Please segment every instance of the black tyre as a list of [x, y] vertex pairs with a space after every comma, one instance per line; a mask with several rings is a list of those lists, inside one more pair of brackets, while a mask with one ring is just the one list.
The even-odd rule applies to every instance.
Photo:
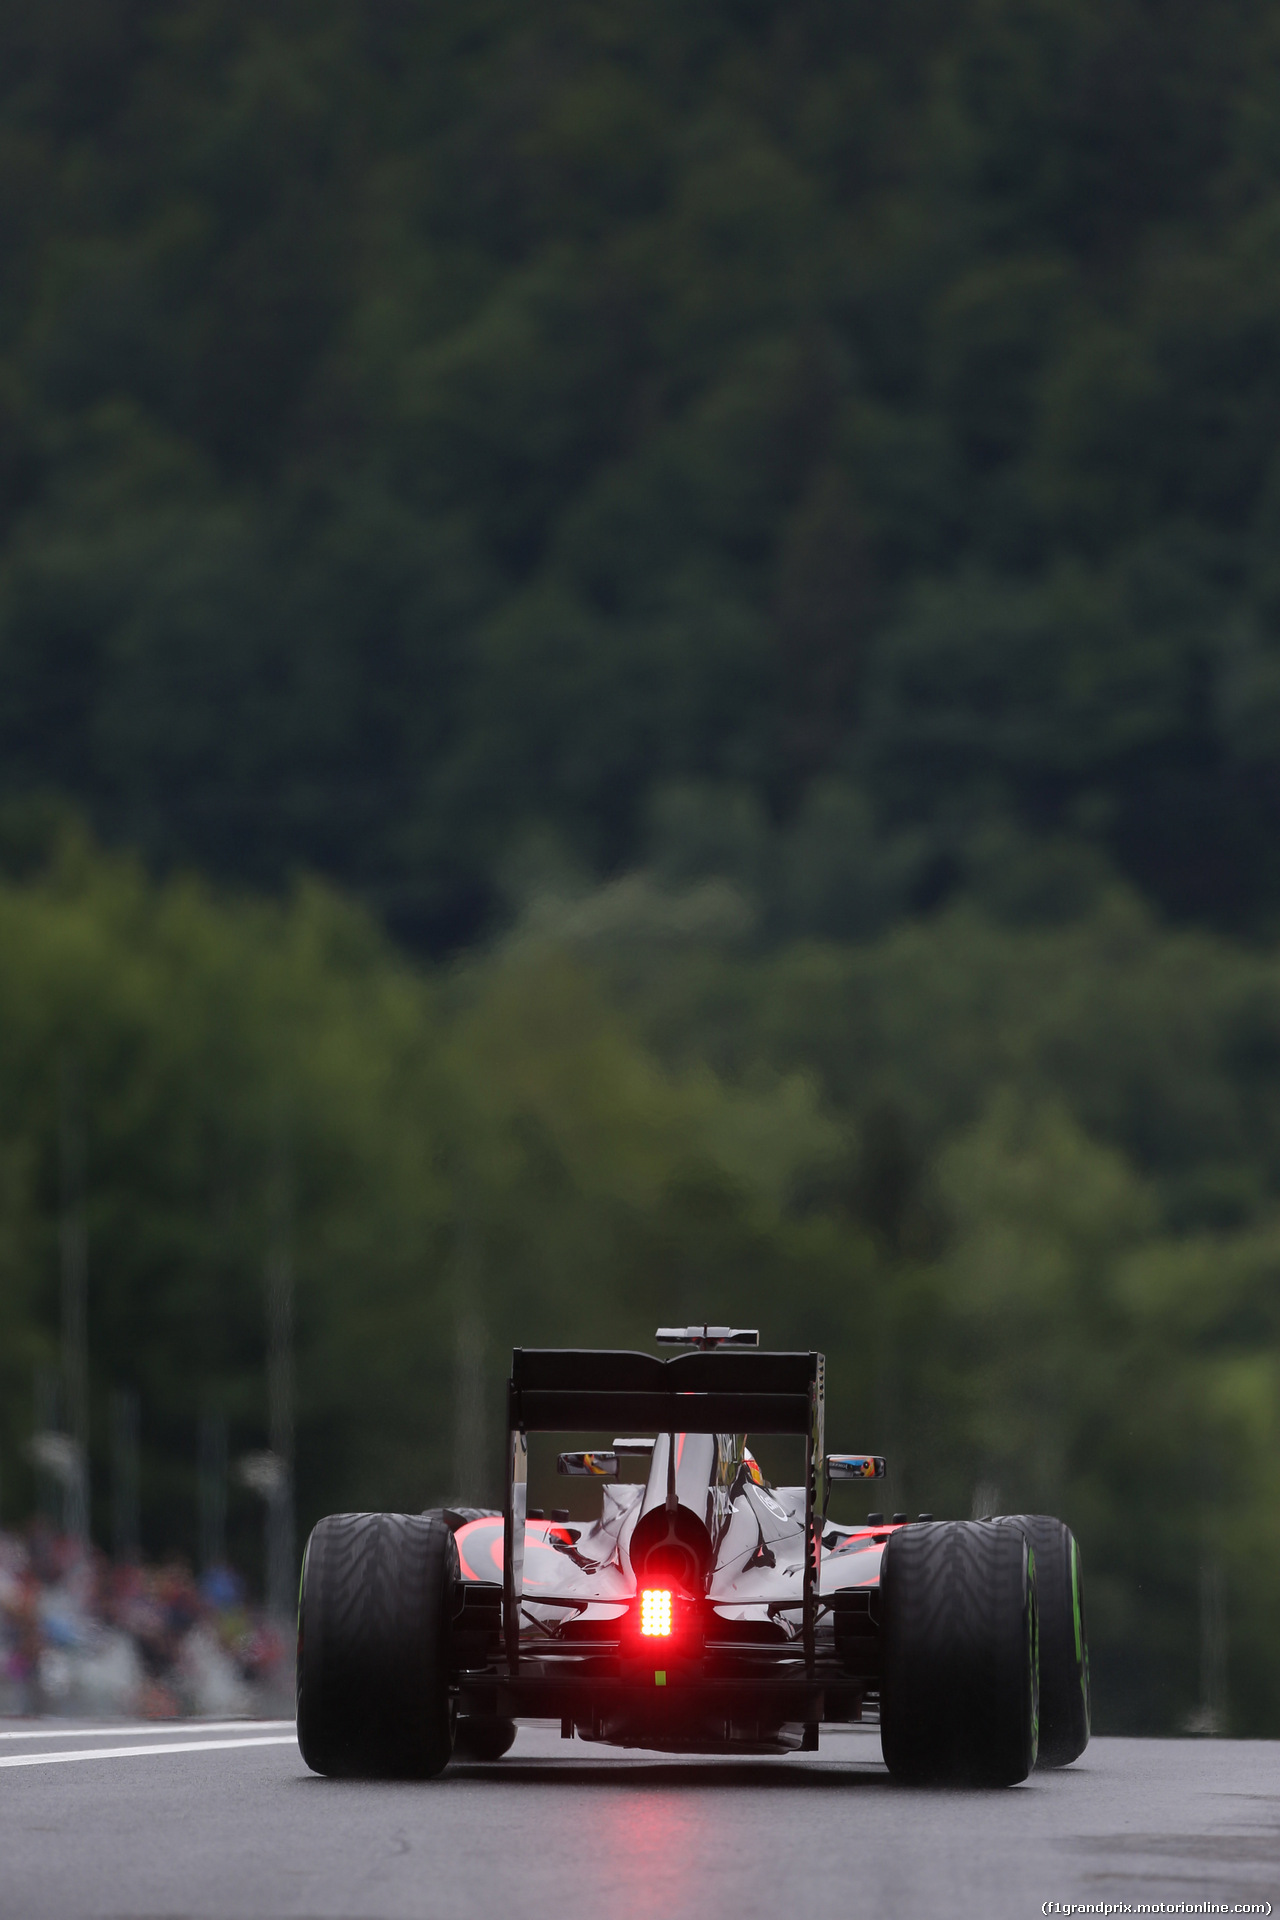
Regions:
[[1036, 1762], [1038, 1718], [1038, 1629], [1035, 1563], [1026, 1541], [1015, 1529], [983, 1523], [951, 1522], [906, 1526], [891, 1536], [884, 1553], [881, 1577], [882, 1656], [881, 1734], [884, 1759], [893, 1775], [912, 1782], [1012, 1785], [1025, 1779]]
[[1002, 1523], [1022, 1530], [1035, 1555], [1040, 1622], [1040, 1732], [1038, 1765], [1042, 1768], [1062, 1767], [1080, 1757], [1089, 1741], [1091, 1726], [1091, 1695], [1082, 1567], [1078, 1546], [1070, 1529], [1062, 1521], [1046, 1515], [1002, 1515]]
[[352, 1514], [329, 1516], [314, 1527], [305, 1552], [300, 1593], [297, 1668], [297, 1735], [303, 1759], [317, 1773], [353, 1777], [431, 1777], [446, 1767], [453, 1749], [453, 1715], [449, 1690], [448, 1647], [457, 1558], [451, 1531], [439, 1515]]
[[457, 1722], [453, 1752], [455, 1759], [489, 1762], [498, 1760], [510, 1749], [516, 1737], [517, 1728], [513, 1720], [488, 1716], [463, 1718]]

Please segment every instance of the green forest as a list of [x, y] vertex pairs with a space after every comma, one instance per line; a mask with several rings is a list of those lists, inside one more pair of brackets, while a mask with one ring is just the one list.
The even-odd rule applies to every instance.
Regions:
[[[1274, 1650], [1280, 1386], [1280, 970], [1275, 953], [1162, 926], [1135, 895], [1117, 890], [1066, 929], [1005, 928], [963, 904], [866, 942], [765, 945], [742, 933], [723, 882], [675, 891], [638, 876], [571, 898], [544, 893], [505, 938], [444, 968], [409, 962], [365, 913], [315, 881], [278, 903], [220, 898], [195, 879], [151, 883], [137, 862], [65, 835], [39, 875], [0, 885], [0, 1521], [30, 1512], [31, 1379], [58, 1362], [60, 1064], [75, 1060], [86, 1114], [94, 1529], [111, 1538], [109, 1395], [124, 1386], [142, 1400], [144, 1544], [196, 1554], [198, 1419], [220, 1413], [238, 1456], [266, 1437], [264, 1276], [281, 1162], [287, 1165], [296, 1307], [299, 1511], [306, 1526], [323, 1511], [499, 1497], [503, 1382], [511, 1344], [649, 1344], [656, 1324], [702, 1317], [760, 1326], [766, 1343], [825, 1348], [831, 1444], [874, 1445], [890, 1457], [886, 1509], [1061, 1511], [1085, 1542], [1100, 1727], [1179, 1731], [1204, 1703], [1204, 1580], [1226, 1584], [1231, 1731], [1260, 1734], [1280, 1724], [1280, 1671]], [[259, 1504], [237, 1485], [230, 1514], [233, 1552], [258, 1565]]]
[[[7, 790], [71, 793], [108, 841], [255, 887], [323, 871], [420, 951], [453, 951], [499, 923], [533, 840], [603, 878], [649, 858], [729, 860], [750, 873], [775, 933], [848, 937], [992, 888], [1039, 914], [1073, 908], [1114, 869], [1174, 917], [1257, 934], [1280, 905], [1280, 573], [1280, 22], [1262, 0], [624, 0], [6, 0], [0, 8], [0, 761]], [[693, 848], [682, 825], [692, 784], [706, 832]]]
[[[1280, 1659], [1271, 1625], [1280, 1567], [1280, 16], [1261, 0], [525, 0], [0, 0], [0, 1525], [31, 1513], [33, 1380], [59, 1360], [60, 1090], [73, 1073], [84, 1107], [94, 1534], [109, 1542], [108, 1407], [116, 1389], [141, 1399], [143, 1545], [196, 1553], [198, 1420], [218, 1412], [238, 1455], [266, 1440], [264, 1261], [284, 1233], [296, 1278], [298, 1515], [497, 1493], [501, 1380], [512, 1343], [648, 1343], [659, 1320], [724, 1318], [829, 1356], [831, 1444], [885, 1451], [896, 1508], [1061, 1512], [1084, 1545], [1100, 1730], [1280, 1733]], [[258, 1570], [260, 1510], [237, 1486], [229, 1518], [236, 1557]]]

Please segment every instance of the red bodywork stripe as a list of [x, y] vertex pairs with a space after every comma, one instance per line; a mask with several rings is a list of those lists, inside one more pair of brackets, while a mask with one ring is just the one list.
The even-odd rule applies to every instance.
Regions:
[[[468, 1558], [468, 1548], [473, 1551], [482, 1568], [485, 1549], [499, 1580], [502, 1576], [504, 1561], [504, 1523], [500, 1517], [488, 1517], [465, 1523], [455, 1534], [460, 1570], [465, 1579], [476, 1581], [493, 1580], [494, 1573], [477, 1569]], [[526, 1533], [530, 1537], [529, 1544], [540, 1548], [554, 1536], [571, 1544], [571, 1536], [562, 1524], [532, 1520], [526, 1522]], [[541, 1584], [530, 1579], [528, 1585], [533, 1586]]]

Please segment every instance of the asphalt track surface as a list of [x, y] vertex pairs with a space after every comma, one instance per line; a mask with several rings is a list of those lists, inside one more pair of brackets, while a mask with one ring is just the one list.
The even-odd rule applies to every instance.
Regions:
[[1280, 1743], [1096, 1740], [1078, 1765], [1002, 1792], [908, 1790], [888, 1780], [873, 1729], [824, 1731], [819, 1754], [743, 1760], [694, 1760], [594, 1749], [543, 1728], [523, 1728], [511, 1755], [490, 1766], [459, 1766], [431, 1784], [325, 1782], [306, 1771], [287, 1723], [186, 1723], [138, 1726], [0, 1722], [0, 1920], [389, 1920], [835, 1920], [956, 1915], [1028, 1920], [1048, 1903], [1172, 1903], [1176, 1910], [1280, 1901]]

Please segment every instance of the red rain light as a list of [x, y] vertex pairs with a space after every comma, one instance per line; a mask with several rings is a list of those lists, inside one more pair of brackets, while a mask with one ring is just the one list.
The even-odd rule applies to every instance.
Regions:
[[649, 1589], [642, 1591], [640, 1598], [640, 1630], [643, 1637], [670, 1637], [672, 1630], [672, 1594], [667, 1590]]

